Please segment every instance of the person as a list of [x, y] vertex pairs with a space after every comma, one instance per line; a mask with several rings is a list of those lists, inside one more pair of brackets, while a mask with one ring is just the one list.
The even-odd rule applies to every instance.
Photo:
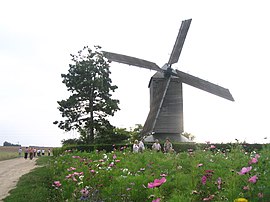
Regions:
[[146, 149], [145, 148], [142, 138], [139, 143], [139, 152], [142, 152]]
[[48, 150], [48, 156], [50, 156], [51, 152], [50, 147]]
[[33, 148], [29, 147], [29, 156], [30, 160], [32, 160], [34, 155], [33, 150]]
[[37, 155], [38, 157], [41, 156], [41, 150], [39, 149], [37, 149]]
[[27, 159], [28, 157], [28, 147], [26, 147], [24, 153], [24, 158]]
[[22, 154], [22, 149], [21, 146], [18, 150], [19, 156], [20, 158]]
[[138, 140], [135, 140], [133, 146], [133, 151], [134, 153], [138, 153], [139, 149]]
[[41, 151], [43, 157], [45, 154], [45, 150], [43, 149]]
[[37, 152], [36, 148], [33, 148], [33, 155], [34, 159], [36, 156], [36, 152]]
[[152, 149], [158, 152], [161, 151], [161, 146], [158, 139], [156, 139], [154, 144], [152, 145]]
[[171, 152], [173, 150], [172, 145], [172, 144], [169, 139], [170, 138], [166, 138], [166, 140], [164, 144], [164, 152], [167, 153]]

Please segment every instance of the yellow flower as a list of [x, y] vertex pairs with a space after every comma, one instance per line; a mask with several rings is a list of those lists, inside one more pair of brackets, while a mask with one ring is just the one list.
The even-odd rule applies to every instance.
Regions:
[[234, 202], [248, 202], [248, 200], [244, 198], [237, 198], [239, 199], [235, 199]]

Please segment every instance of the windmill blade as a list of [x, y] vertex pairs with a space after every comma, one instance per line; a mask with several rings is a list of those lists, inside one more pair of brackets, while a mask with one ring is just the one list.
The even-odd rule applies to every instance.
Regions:
[[156, 64], [152, 62], [144, 60], [137, 58], [124, 55], [110, 52], [102, 51], [104, 55], [107, 59], [112, 61], [126, 64], [140, 67], [144, 68], [161, 72], [163, 72], [163, 70]]
[[186, 20], [182, 21], [182, 23], [178, 33], [178, 35], [175, 42], [172, 52], [170, 56], [170, 58], [168, 62], [169, 65], [173, 64], [178, 62], [180, 56], [184, 43], [186, 36], [190, 26], [191, 22], [192, 19], [188, 19], [190, 20]]
[[179, 76], [182, 82], [192, 86], [208, 92], [223, 98], [227, 99], [231, 101], [234, 101], [234, 99], [231, 94], [229, 90], [227, 89], [212, 83], [199, 78], [188, 74], [180, 71], [179, 70], [175, 70], [177, 74], [178, 78]]
[[169, 77], [159, 89], [151, 107], [147, 118], [143, 128], [142, 133], [144, 135], [148, 134], [152, 132], [154, 128], [158, 117], [166, 94], [170, 83], [171, 77]]

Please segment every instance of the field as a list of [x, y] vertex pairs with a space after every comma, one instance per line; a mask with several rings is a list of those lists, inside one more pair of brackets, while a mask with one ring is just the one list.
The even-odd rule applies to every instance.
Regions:
[[3, 160], [14, 158], [18, 157], [18, 151], [19, 147], [15, 146], [0, 146], [0, 161]]
[[270, 162], [269, 158], [270, 152], [269, 148], [265, 148], [260, 151], [245, 152], [241, 145], [236, 145], [229, 150], [223, 151], [216, 149], [212, 144], [204, 149], [195, 151], [190, 150], [185, 152], [169, 154], [159, 153], [148, 150], [142, 153], [133, 154], [130, 150], [124, 151], [115, 151], [108, 153], [98, 151], [90, 153], [75, 153], [68, 151], [59, 157], [55, 157], [48, 168], [53, 175], [51, 184], [53, 189], [51, 193], [54, 193], [54, 199], [58, 201], [76, 201], [80, 200], [91, 201], [127, 201], [171, 202], [188, 201], [192, 202], [207, 201], [232, 201], [237, 202], [242, 201], [246, 202], [249, 201], [268, 202], [270, 197]]

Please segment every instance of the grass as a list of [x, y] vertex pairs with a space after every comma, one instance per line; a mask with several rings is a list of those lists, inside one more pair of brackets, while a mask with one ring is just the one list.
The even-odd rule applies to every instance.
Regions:
[[51, 189], [50, 191], [52, 179], [51, 178], [51, 173], [47, 171], [46, 165], [49, 160], [50, 157], [46, 156], [42, 157], [37, 160], [37, 164], [41, 166], [36, 168], [31, 172], [27, 174], [22, 176], [19, 181], [16, 188], [11, 191], [9, 196], [4, 199], [4, 202], [38, 202], [53, 201], [49, 198], [53, 198], [50, 195]]
[[0, 161], [1, 161], [14, 158], [18, 157], [18, 151], [19, 147], [15, 146], [0, 146]]
[[11, 159], [18, 157], [18, 154], [14, 152], [1, 152], [0, 155], [0, 161]]

